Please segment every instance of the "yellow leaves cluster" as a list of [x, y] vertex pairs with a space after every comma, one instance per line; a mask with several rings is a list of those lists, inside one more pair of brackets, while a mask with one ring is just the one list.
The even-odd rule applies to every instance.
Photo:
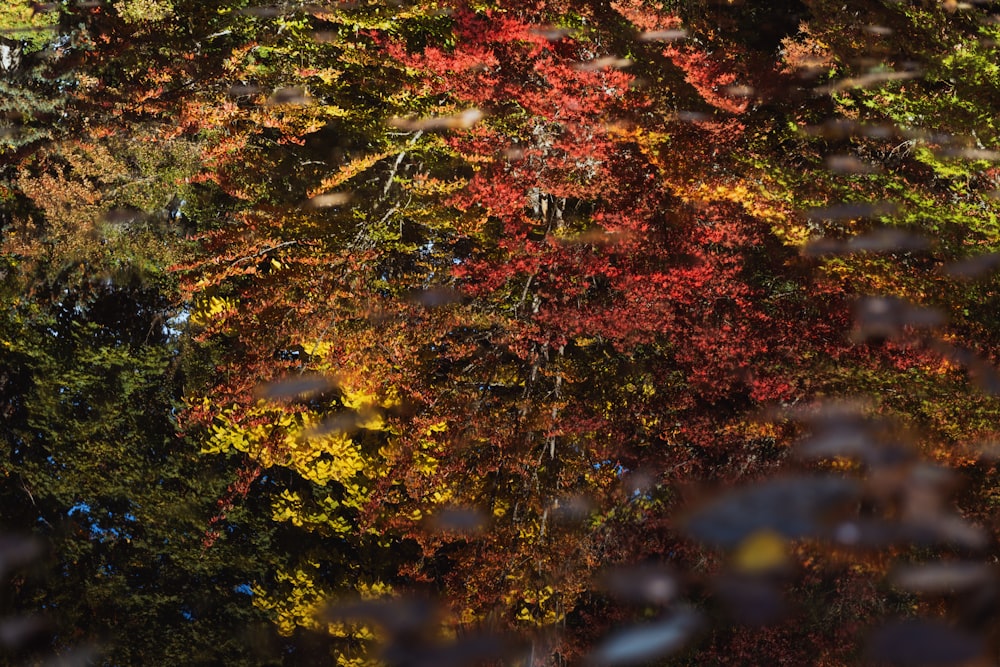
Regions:
[[249, 114], [249, 121], [257, 126], [280, 129], [286, 135], [289, 142], [292, 137], [301, 137], [318, 131], [335, 119], [347, 116], [349, 112], [345, 109], [334, 105], [304, 104], [293, 105], [263, 106]]
[[[424, 429], [425, 438], [415, 450], [403, 452], [394, 442], [397, 436], [380, 412], [371, 408], [376, 406], [386, 409], [400, 402], [394, 391], [381, 400], [372, 388], [360, 388], [346, 376], [340, 382], [341, 402], [344, 408], [355, 411], [360, 419], [356, 427], [366, 433], [382, 432], [387, 440], [374, 452], [363, 446], [363, 436], [342, 431], [322, 432], [323, 417], [300, 406], [298, 411], [261, 401], [248, 411], [241, 412], [238, 424], [232, 410], [225, 410], [216, 418], [203, 453], [224, 453], [236, 451], [247, 454], [263, 467], [278, 465], [291, 469], [305, 479], [321, 487], [337, 484], [340, 491], [339, 500], [328, 496], [308, 503], [298, 494], [286, 490], [274, 503], [272, 510], [275, 521], [286, 521], [301, 527], [324, 528], [342, 534], [357, 530], [351, 523], [346, 510], [359, 510], [370, 500], [371, 480], [386, 476], [401, 455], [409, 458], [406, 468], [419, 480], [431, 479], [438, 473], [439, 459], [434, 455], [438, 444], [434, 437], [448, 428], [444, 421], [432, 424]], [[422, 501], [432, 506], [440, 505], [452, 498], [452, 489], [430, 484]], [[218, 297], [209, 300], [199, 319], [221, 312], [232, 304]], [[418, 508], [411, 512], [411, 519], [419, 522], [425, 512]], [[424, 489], [423, 483], [417, 483], [417, 488]]]
[[645, 157], [655, 163], [659, 162], [658, 157], [663, 147], [671, 139], [669, 134], [630, 124], [607, 124], [605, 128], [610, 138], [626, 141], [634, 141]]
[[285, 442], [289, 457], [285, 464], [310, 481], [324, 486], [332, 482], [339, 482], [349, 489], [356, 489], [359, 495], [363, 495], [361, 488], [349, 482], [366, 468], [366, 461], [358, 447], [350, 436], [342, 433], [335, 433], [327, 436], [305, 440], [300, 433], [287, 434]]
[[[250, 407], [205, 410], [216, 414], [205, 451], [214, 453], [243, 452], [263, 467], [281, 466], [290, 469], [312, 484], [311, 491], [286, 489], [271, 502], [271, 519], [311, 531], [386, 548], [388, 542], [384, 525], [360, 526], [358, 514], [370, 506], [374, 487], [398, 470], [405, 477], [391, 480], [393, 489], [405, 487], [398, 513], [414, 523], [424, 521], [453, 499], [454, 487], [439, 468], [450, 425], [443, 419], [413, 425], [406, 439], [394, 424], [393, 408], [401, 403], [398, 391], [381, 381], [377, 369], [358, 366], [345, 371], [344, 360], [351, 357], [351, 336], [338, 336], [333, 342], [304, 343], [316, 371], [334, 377], [339, 399], [333, 414], [295, 403], [274, 404], [263, 400]], [[373, 638], [372, 629], [350, 623], [332, 623], [317, 619], [317, 612], [330, 601], [332, 590], [355, 589], [361, 597], [382, 597], [389, 589], [381, 583], [330, 582], [329, 568], [312, 568], [307, 561], [278, 574], [275, 583], [255, 589], [254, 604], [272, 615], [281, 633], [289, 636], [298, 628], [324, 631], [349, 643]], [[234, 304], [220, 297], [207, 298], [199, 318], [217, 316]], [[543, 601], [538, 622], [551, 623], [558, 619], [557, 611], [547, 606], [548, 592], [532, 597]], [[352, 416], [343, 430], [332, 429], [327, 419], [344, 419], [344, 412]]]
[[498, 518], [505, 516], [510, 509], [510, 505], [505, 501], [499, 499], [494, 502], [492, 514]]
[[732, 183], [722, 184], [698, 183], [675, 187], [675, 192], [684, 202], [707, 203], [726, 201], [740, 204], [751, 216], [773, 223], [786, 221], [787, 214], [780, 208], [776, 207], [765, 198], [760, 196], [760, 192], [755, 188], [748, 187], [745, 183], [737, 181]]
[[539, 589], [525, 589], [511, 597], [516, 598], [522, 603], [516, 619], [519, 623], [540, 627], [561, 623], [565, 618], [565, 611], [560, 602], [560, 594], [551, 586], [547, 585]]
[[227, 453], [235, 451], [246, 453], [266, 467], [273, 464], [274, 460], [265, 444], [270, 433], [275, 427], [271, 424], [258, 424], [248, 427], [242, 427], [231, 421], [224, 414], [217, 418], [211, 429], [211, 436], [200, 452], [204, 454], [214, 454]]
[[191, 310], [190, 321], [193, 325], [201, 327], [206, 326], [215, 319], [224, 314], [237, 311], [237, 305], [234, 299], [221, 298], [216, 296], [208, 296], [199, 300], [196, 306]]
[[738, 436], [748, 441], [769, 439], [774, 440], [780, 440], [781, 434], [778, 425], [772, 422], [759, 419], [744, 419], [740, 418], [729, 422], [722, 429], [722, 433], [733, 436]]
[[789, 563], [788, 544], [782, 535], [770, 530], [766, 529], [755, 531], [741, 542], [733, 555], [733, 566], [738, 571], [750, 574], [761, 574], [785, 567]]
[[380, 161], [392, 155], [394, 151], [383, 151], [351, 161], [326, 178], [316, 187], [309, 191], [307, 196], [311, 198], [337, 188], [372, 167]]
[[416, 196], [447, 196], [459, 191], [468, 184], [468, 179], [459, 178], [444, 180], [433, 177], [422, 176], [416, 177], [404, 185], [404, 188]]
[[[354, 642], [367, 642], [378, 638], [374, 627], [360, 623], [328, 622], [321, 619], [320, 614], [334, 599], [330, 590], [318, 580], [319, 563], [306, 561], [299, 567], [290, 571], [279, 571], [275, 577], [281, 588], [291, 589], [288, 595], [271, 595], [261, 586], [253, 586], [255, 606], [271, 614], [281, 635], [290, 636], [300, 627], [315, 631], [325, 631], [331, 636]], [[345, 582], [355, 591], [356, 596], [365, 600], [385, 598], [393, 594], [392, 586], [380, 581], [368, 582], [356, 581]], [[339, 651], [336, 664], [346, 667], [351, 667], [371, 664], [370, 659], [361, 654], [352, 656]]]
[[313, 501], [319, 504], [318, 509], [312, 510], [307, 509], [301, 494], [286, 490], [272, 503], [272, 518], [276, 521], [285, 521], [299, 527], [305, 527], [331, 529], [338, 534], [347, 535], [352, 531], [352, 527], [340, 512], [340, 507], [348, 505], [348, 502], [342, 503], [329, 496]]
[[[367, 460], [350, 434], [335, 432], [320, 436], [312, 435], [320, 419], [312, 414], [291, 412], [262, 401], [247, 414], [243, 415], [243, 424], [238, 424], [230, 418], [231, 412], [223, 411], [211, 428], [211, 436], [202, 453], [222, 453], [238, 451], [249, 455], [264, 467], [279, 465], [290, 468], [305, 478], [321, 486], [336, 482], [344, 486], [350, 501], [343, 501], [345, 505], [360, 507], [368, 491], [355, 479], [363, 472], [371, 468], [371, 461]], [[380, 426], [378, 422], [372, 421], [367, 426]]]
[[318, 583], [316, 573], [319, 569], [319, 564], [307, 562], [292, 571], [278, 571], [275, 576], [277, 582], [290, 590], [286, 595], [271, 595], [261, 586], [253, 586], [254, 606], [269, 612], [276, 623], [279, 633], [290, 637], [299, 626], [315, 630], [322, 629], [317, 616], [326, 605], [331, 593]]

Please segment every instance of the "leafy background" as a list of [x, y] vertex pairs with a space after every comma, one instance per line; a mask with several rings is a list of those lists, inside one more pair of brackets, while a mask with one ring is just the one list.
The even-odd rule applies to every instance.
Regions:
[[253, 5], [233, 0], [14, 1], [0, 11], [0, 44], [13, 56], [0, 75], [0, 294], [1, 528], [46, 550], [11, 572], [3, 603], [9, 619], [37, 614], [46, 624], [4, 636], [10, 664], [39, 664], [54, 654], [101, 664], [475, 664], [503, 659], [520, 664], [722, 664], [987, 663], [996, 658], [996, 497], [998, 172], [997, 18], [989, 4], [921, 2], [464, 2]]

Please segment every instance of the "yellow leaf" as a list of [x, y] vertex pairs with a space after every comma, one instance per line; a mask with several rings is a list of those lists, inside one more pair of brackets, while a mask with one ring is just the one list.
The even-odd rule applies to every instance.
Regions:
[[747, 573], [757, 573], [777, 569], [786, 565], [788, 558], [786, 540], [778, 533], [768, 530], [760, 530], [753, 533], [743, 540], [737, 549], [734, 558], [734, 564], [737, 569]]

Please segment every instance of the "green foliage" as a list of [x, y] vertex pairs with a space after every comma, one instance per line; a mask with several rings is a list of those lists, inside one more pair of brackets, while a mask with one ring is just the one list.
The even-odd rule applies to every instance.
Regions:
[[29, 53], [43, 49], [51, 40], [60, 16], [59, 11], [39, 11], [31, 0], [9, 0], [0, 7], [0, 35], [8, 35], [25, 42], [25, 53]]
[[[0, 155], [9, 155], [15, 151], [47, 138], [51, 138], [54, 134], [49, 121], [59, 112], [64, 102], [50, 93], [41, 92], [22, 85], [14, 85], [5, 81], [0, 81], [0, 115], [9, 120], [0, 127]], [[13, 119], [17, 121], [12, 123], [8, 121]]]
[[8, 273], [0, 333], [0, 354], [5, 372], [0, 389], [0, 408], [4, 413], [0, 466], [5, 480], [0, 523], [7, 531], [32, 532], [52, 544], [46, 574], [21, 583], [11, 612], [34, 613], [47, 609], [55, 631], [44, 645], [56, 651], [94, 641], [107, 664], [272, 664], [277, 654], [255, 650], [254, 632], [267, 637], [263, 616], [252, 609], [246, 589], [267, 571], [262, 558], [271, 531], [250, 525], [252, 514], [231, 521], [228, 536], [211, 551], [202, 547], [206, 526], [231, 476], [224, 470], [207, 468], [192, 443], [177, 437], [170, 415], [177, 406], [178, 378], [174, 371], [174, 350], [162, 332], [163, 305], [155, 291], [137, 285], [101, 287], [88, 301], [58, 287], [51, 305], [21, 298]]
[[996, 65], [997, 53], [996, 40], [1000, 32], [995, 24], [979, 27], [978, 33], [960, 37], [947, 44], [932, 58], [928, 56], [928, 68], [918, 82], [897, 85], [885, 90], [864, 92], [858, 95], [866, 106], [905, 126], [920, 127], [940, 132], [970, 135], [992, 148], [998, 140], [998, 127], [994, 110], [1000, 99], [1000, 68]]
[[162, 21], [174, 15], [175, 9], [172, 0], [116, 0], [112, 5], [124, 22], [131, 24], [158, 21]]

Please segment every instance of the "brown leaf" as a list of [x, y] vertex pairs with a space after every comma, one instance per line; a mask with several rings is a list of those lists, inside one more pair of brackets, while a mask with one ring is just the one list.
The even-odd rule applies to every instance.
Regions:
[[395, 638], [410, 638], [420, 636], [434, 627], [440, 612], [430, 600], [422, 597], [411, 596], [409, 597], [391, 597], [375, 599], [347, 599], [332, 604], [319, 614], [319, 618], [326, 622], [338, 622], [373, 623], [380, 626]]
[[440, 131], [456, 129], [466, 129], [470, 128], [484, 118], [485, 114], [479, 109], [473, 107], [456, 114], [418, 119], [393, 118], [388, 121], [389, 126], [408, 131]]
[[1000, 268], [1000, 253], [993, 252], [977, 255], [945, 265], [942, 270], [945, 275], [961, 279], [970, 279], [980, 277], [986, 274], [994, 272], [998, 268]]
[[973, 160], [980, 160], [993, 161], [1000, 160], [1000, 151], [970, 148], [950, 148], [944, 148], [933, 152], [937, 156], [947, 158], [957, 158]]
[[702, 112], [694, 111], [681, 110], [676, 113], [677, 119], [683, 122], [695, 123], [711, 121], [712, 117], [708, 114]]
[[826, 220], [859, 219], [890, 215], [896, 212], [898, 208], [895, 204], [887, 201], [882, 201], [871, 203], [866, 202], [846, 203], [832, 206], [806, 210], [806, 217], [813, 220]]
[[781, 590], [773, 577], [752, 576], [730, 573], [725, 573], [713, 582], [713, 591], [723, 602], [727, 610], [737, 623], [757, 626], [771, 624], [779, 621], [788, 613], [788, 606]]
[[253, 96], [265, 92], [262, 87], [255, 85], [234, 84], [227, 90], [227, 95], [231, 97], [236, 97]]
[[972, 589], [995, 582], [997, 573], [995, 567], [983, 563], [950, 561], [901, 566], [895, 568], [889, 576], [890, 583], [897, 588], [915, 593], [944, 594]]
[[272, 18], [285, 15], [285, 14], [290, 13], [289, 10], [283, 8], [272, 6], [258, 6], [254, 7], [250, 7], [239, 10], [237, 13], [243, 15], [254, 16], [264, 18]]
[[629, 59], [615, 56], [607, 56], [588, 61], [579, 63], [574, 65], [573, 68], [579, 71], [597, 71], [602, 69], [613, 68], [620, 69], [629, 67], [633, 65], [633, 61]]
[[943, 325], [946, 321], [944, 314], [936, 309], [914, 305], [898, 297], [891, 296], [861, 297], [855, 304], [855, 319], [857, 327], [854, 338], [858, 341], [891, 339], [900, 335], [905, 327], [927, 328]]
[[336, 383], [332, 378], [318, 374], [296, 374], [277, 381], [263, 384], [258, 386], [254, 393], [255, 398], [271, 401], [276, 401], [300, 399], [328, 391], [336, 387]]
[[598, 586], [616, 597], [632, 603], [661, 605], [666, 605], [675, 599], [679, 591], [679, 585], [673, 571], [664, 565], [647, 564], [637, 566], [617, 568], [606, 571], [598, 579]]
[[984, 548], [988, 543], [988, 536], [984, 530], [955, 515], [933, 515], [926, 517], [905, 521], [900, 524], [902, 539], [922, 546], [943, 545], [951, 545], [976, 550]]
[[304, 440], [312, 438], [318, 438], [337, 433], [348, 435], [355, 433], [361, 430], [365, 424], [379, 416], [375, 410], [368, 408], [363, 408], [356, 411], [352, 410], [344, 411], [323, 420], [316, 426], [305, 430], [300, 437]]
[[12, 570], [23, 566], [40, 557], [43, 553], [42, 543], [33, 538], [27, 538], [6, 534], [0, 536], [0, 577], [4, 576]]
[[530, 30], [531, 33], [539, 36], [549, 41], [556, 42], [561, 40], [571, 35], [573, 31], [569, 29], [555, 26], [538, 26]]
[[865, 123], [843, 118], [833, 118], [820, 125], [807, 127], [803, 130], [807, 135], [821, 137], [833, 141], [842, 141], [854, 136], [863, 136], [871, 138], [883, 139], [902, 135], [903, 131], [894, 125], [881, 123]]
[[876, 457], [876, 450], [884, 446], [886, 442], [892, 440], [892, 423], [884, 418], [869, 416], [870, 406], [857, 401], [825, 402], [783, 411], [783, 415], [802, 422], [809, 426], [812, 434], [797, 444], [794, 450], [797, 456], [806, 460], [839, 457], [851, 457], [870, 462]]
[[876, 253], [892, 253], [913, 252], [925, 250], [931, 245], [926, 237], [893, 227], [882, 227], [865, 234], [854, 236], [845, 240], [825, 239], [818, 239], [807, 244], [803, 250], [803, 254], [810, 256], [835, 255], [846, 255], [863, 252]]
[[872, 432], [847, 424], [840, 428], [829, 429], [799, 443], [796, 450], [797, 455], [804, 459], [819, 459], [841, 457], [848, 457], [862, 459], [870, 452], [881, 444]]
[[838, 80], [833, 83], [816, 88], [815, 93], [820, 94], [831, 94], [854, 88], [862, 88], [876, 85], [886, 82], [915, 79], [922, 76], [922, 72], [915, 70], [879, 72]]
[[299, 106], [311, 104], [313, 100], [308, 94], [304, 88], [298, 87], [277, 88], [266, 103], [270, 106], [289, 105], [295, 105]]
[[379, 656], [381, 663], [403, 667], [472, 667], [485, 664], [495, 664], [508, 658], [519, 651], [517, 644], [504, 637], [490, 634], [464, 634], [451, 641], [419, 642], [394, 642], [385, 647]]
[[447, 507], [435, 512], [430, 518], [428, 525], [431, 530], [438, 532], [468, 534], [474, 534], [481, 533], [488, 524], [488, 516], [480, 510], [474, 508], [456, 507]]
[[591, 499], [582, 495], [573, 495], [554, 499], [551, 508], [550, 515], [555, 523], [564, 524], [573, 524], [581, 522], [588, 518], [594, 509], [594, 505]]
[[136, 209], [116, 208], [107, 211], [104, 216], [104, 221], [112, 225], [126, 225], [141, 220], [146, 217], [146, 212]]
[[330, 192], [315, 196], [306, 201], [306, 205], [311, 208], [321, 208], [341, 206], [350, 202], [353, 198], [353, 193], [349, 192]]
[[627, 231], [610, 231], [599, 228], [595, 228], [578, 234], [560, 239], [560, 241], [569, 244], [587, 244], [599, 246], [613, 245], [624, 241], [632, 237], [631, 233]]
[[445, 286], [430, 286], [430, 287], [410, 291], [407, 297], [408, 301], [428, 309], [439, 308], [463, 302], [465, 298], [464, 294], [458, 290]]
[[885, 252], [912, 252], [926, 250], [931, 244], [926, 237], [893, 227], [884, 227], [873, 230], [868, 233], [849, 238], [846, 243], [846, 251], [851, 252], [870, 252], [874, 253]]
[[50, 622], [39, 616], [17, 616], [0, 621], [0, 644], [8, 648], [17, 648], [50, 627]]
[[639, 34], [638, 39], [644, 41], [671, 42], [686, 39], [688, 35], [687, 31], [683, 29], [669, 29], [663, 30], [646, 31]]
[[825, 160], [825, 164], [832, 172], [839, 173], [875, 174], [884, 172], [881, 166], [871, 164], [851, 155], [830, 155]]
[[54, 657], [48, 658], [44, 662], [40, 663], [41, 667], [87, 667], [94, 664], [101, 654], [100, 648], [96, 645], [86, 645], [75, 647], [65, 651]]
[[746, 85], [731, 85], [725, 87], [722, 89], [725, 94], [732, 97], [751, 97], [755, 95], [755, 90], [753, 87]]

